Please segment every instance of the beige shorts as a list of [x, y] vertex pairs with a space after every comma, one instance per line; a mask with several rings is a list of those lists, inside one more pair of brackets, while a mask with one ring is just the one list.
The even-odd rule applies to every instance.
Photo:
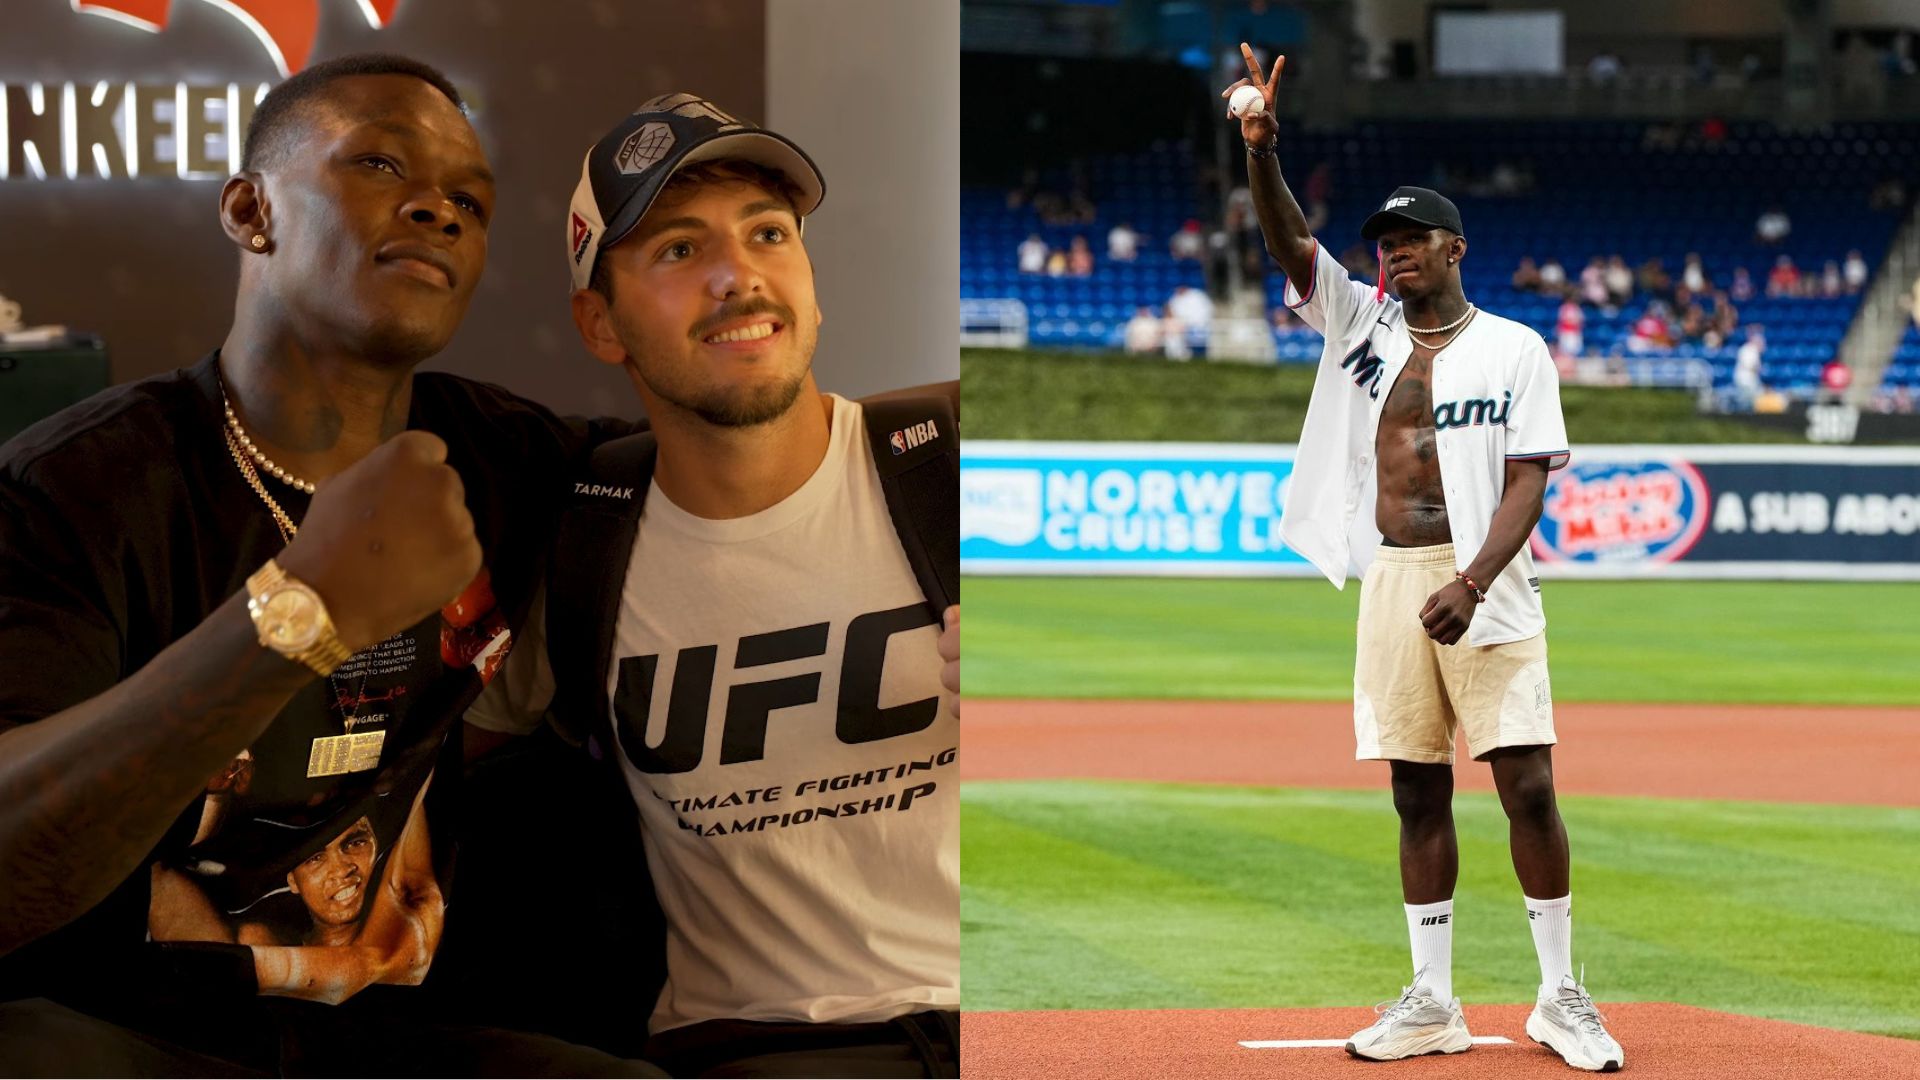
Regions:
[[1471, 757], [1478, 759], [1498, 747], [1555, 744], [1544, 633], [1516, 642], [1488, 646], [1442, 645], [1428, 638], [1419, 616], [1429, 596], [1455, 579], [1451, 544], [1417, 548], [1380, 547], [1363, 580], [1359, 607], [1354, 716], [1358, 758], [1452, 764], [1456, 725], [1464, 732]]

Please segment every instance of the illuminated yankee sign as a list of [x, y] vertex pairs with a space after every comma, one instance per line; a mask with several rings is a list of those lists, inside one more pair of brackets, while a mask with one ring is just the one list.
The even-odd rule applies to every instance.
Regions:
[[[1551, 474], [1531, 547], [1541, 577], [1692, 577], [1920, 580], [1920, 448], [1693, 446], [1645, 447], [1574, 447], [1572, 466]], [[963, 442], [961, 485], [961, 559], [968, 574], [1110, 574], [1188, 576], [1312, 576], [1317, 572], [1279, 540], [1280, 508], [1293, 466], [1293, 446], [986, 442]]]
[[[177, 177], [192, 180], [223, 179], [238, 169], [242, 135], [253, 110], [270, 88], [268, 84], [149, 82], [105, 79], [87, 83], [0, 83], [0, 179]], [[234, 18], [257, 40], [283, 77], [301, 69], [311, 57], [322, 0], [69, 0], [76, 12], [105, 18], [155, 34], [164, 31], [172, 5], [200, 2]], [[390, 23], [402, 0], [344, 0], [376, 30]]]

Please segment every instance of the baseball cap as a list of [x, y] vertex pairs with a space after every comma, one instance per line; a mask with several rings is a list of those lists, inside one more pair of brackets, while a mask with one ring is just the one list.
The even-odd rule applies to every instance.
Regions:
[[810, 158], [791, 140], [727, 114], [711, 102], [689, 93], [673, 93], [650, 99], [595, 143], [585, 154], [580, 180], [573, 193], [567, 225], [567, 247], [574, 290], [586, 288], [599, 252], [623, 240], [641, 220], [673, 174], [690, 163], [721, 159], [748, 161], [780, 172], [801, 190], [797, 212], [803, 218], [817, 208], [824, 196], [824, 182]]
[[1444, 228], [1464, 237], [1464, 232], [1458, 209], [1452, 201], [1432, 189], [1412, 186], [1401, 186], [1396, 189], [1362, 225], [1361, 236], [1368, 242], [1375, 242], [1381, 233], [1393, 228], [1409, 224]]

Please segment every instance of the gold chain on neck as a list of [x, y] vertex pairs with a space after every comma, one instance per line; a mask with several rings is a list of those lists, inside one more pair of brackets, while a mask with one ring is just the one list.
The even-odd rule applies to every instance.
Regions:
[[237, 466], [249, 485], [264, 502], [272, 515], [285, 543], [290, 544], [297, 533], [297, 526], [290, 517], [265, 488], [252, 461], [246, 455], [231, 429], [223, 427], [226, 444]]

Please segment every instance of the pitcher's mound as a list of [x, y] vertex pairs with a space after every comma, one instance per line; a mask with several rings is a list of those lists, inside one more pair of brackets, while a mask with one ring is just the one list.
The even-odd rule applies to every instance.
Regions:
[[[1508, 1043], [1483, 1041], [1465, 1053], [1382, 1063], [1354, 1060], [1339, 1045], [1373, 1018], [1366, 1008], [992, 1012], [966, 1012], [962, 1024], [962, 1067], [968, 1080], [1064, 1080], [1071, 1077], [1159, 1080], [1170, 1077], [1347, 1077], [1369, 1080], [1458, 1078], [1480, 1080], [1581, 1075], [1524, 1034], [1530, 1005], [1466, 1005], [1466, 1018], [1476, 1038], [1506, 1038]], [[1602, 1004], [1609, 1028], [1626, 1051], [1625, 1075], [1682, 1080], [1920, 1077], [1920, 1042], [1820, 1028], [1664, 1003]], [[1247, 1047], [1248, 1042], [1334, 1042], [1331, 1046]]]

